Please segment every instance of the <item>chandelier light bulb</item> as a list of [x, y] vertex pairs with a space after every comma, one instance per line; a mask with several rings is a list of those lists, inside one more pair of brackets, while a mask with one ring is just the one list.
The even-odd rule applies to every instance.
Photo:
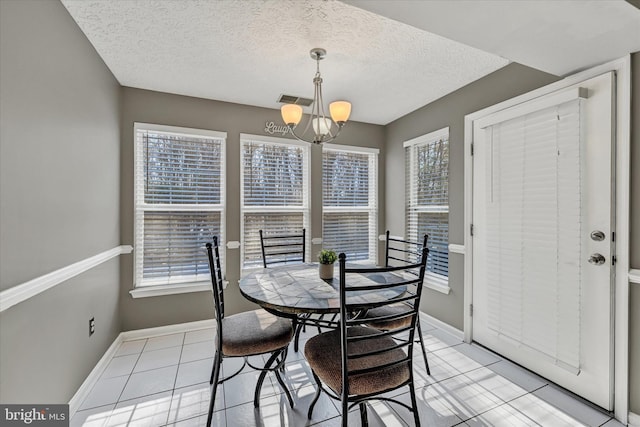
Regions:
[[329, 107], [331, 116], [334, 122], [335, 122], [339, 125], [343, 124], [347, 122], [349, 118], [351, 110], [351, 103], [346, 101], [336, 101], [331, 103]]
[[323, 136], [329, 134], [329, 133], [331, 126], [331, 121], [327, 118], [313, 118], [312, 123], [313, 129], [316, 134], [316, 135]]
[[281, 112], [282, 118], [285, 124], [294, 126], [298, 125], [302, 118], [303, 110], [301, 106], [294, 104], [286, 104], [281, 107]]

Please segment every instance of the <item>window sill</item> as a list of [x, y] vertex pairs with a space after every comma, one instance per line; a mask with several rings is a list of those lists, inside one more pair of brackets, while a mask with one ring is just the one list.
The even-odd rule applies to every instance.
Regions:
[[440, 277], [436, 277], [432, 275], [426, 274], [423, 282], [423, 286], [432, 290], [442, 293], [446, 295], [450, 294], [451, 290], [448, 284], [448, 280], [441, 279]]
[[211, 284], [207, 282], [197, 282], [195, 283], [171, 284], [166, 285], [146, 286], [137, 287], [129, 291], [130, 294], [134, 299], [178, 294], [198, 292], [202, 292], [206, 291], [211, 292]]

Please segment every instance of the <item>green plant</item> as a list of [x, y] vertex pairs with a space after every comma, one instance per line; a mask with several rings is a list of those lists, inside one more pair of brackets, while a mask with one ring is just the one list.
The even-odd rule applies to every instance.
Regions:
[[322, 249], [318, 254], [318, 260], [320, 264], [334, 264], [337, 259], [337, 255], [335, 251], [331, 250]]

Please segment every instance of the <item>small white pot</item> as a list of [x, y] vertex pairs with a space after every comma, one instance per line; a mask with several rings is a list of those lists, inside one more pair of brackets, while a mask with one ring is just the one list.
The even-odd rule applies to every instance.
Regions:
[[319, 264], [319, 277], [322, 279], [332, 279], [334, 274], [334, 264]]

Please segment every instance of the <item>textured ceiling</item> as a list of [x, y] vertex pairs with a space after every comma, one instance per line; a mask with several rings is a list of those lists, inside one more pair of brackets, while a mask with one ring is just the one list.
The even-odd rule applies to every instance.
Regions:
[[120, 83], [127, 86], [278, 109], [277, 99], [281, 93], [312, 98], [315, 63], [307, 53], [314, 47], [323, 47], [329, 52], [321, 65], [325, 103], [342, 98], [353, 102], [352, 119], [369, 123], [386, 124], [471, 82], [508, 64], [508, 60], [335, 0], [117, 0], [61, 0]]
[[[562, 76], [612, 60], [640, 50], [640, 10], [624, 0], [547, 0], [524, 1], [486, 0], [435, 0], [425, 1], [403, 0], [342, 0], [345, 2], [486, 51], [543, 71]], [[640, 5], [639, 0], [634, 0], [636, 5]]]

